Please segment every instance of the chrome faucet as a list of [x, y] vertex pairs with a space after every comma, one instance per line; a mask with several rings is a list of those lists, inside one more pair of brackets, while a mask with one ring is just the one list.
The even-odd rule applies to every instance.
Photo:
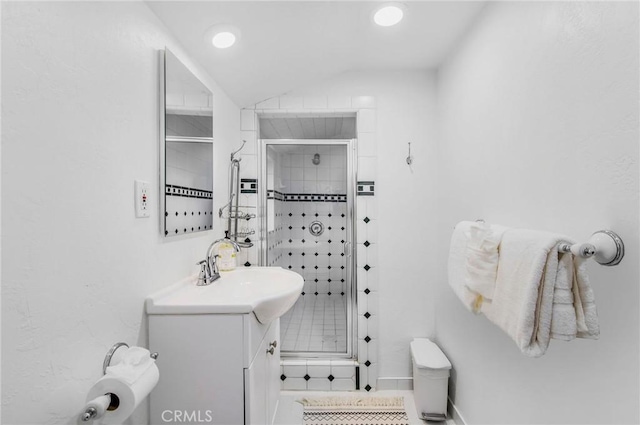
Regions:
[[219, 243], [224, 242], [230, 243], [234, 248], [236, 252], [240, 252], [240, 247], [237, 242], [227, 237], [214, 241], [209, 247], [205, 259], [197, 263], [201, 268], [197, 282], [197, 286], [205, 286], [212, 283], [220, 277], [217, 261], [218, 255], [213, 253], [214, 249]]

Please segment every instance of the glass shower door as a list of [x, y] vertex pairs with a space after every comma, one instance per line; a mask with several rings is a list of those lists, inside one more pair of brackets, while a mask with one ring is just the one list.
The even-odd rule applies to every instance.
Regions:
[[350, 141], [304, 142], [295, 143], [271, 140], [265, 142], [263, 153], [265, 157], [266, 199], [265, 265], [279, 266], [300, 274], [304, 279], [304, 286], [300, 297], [292, 309], [281, 317], [281, 345], [283, 355], [307, 357], [339, 356], [350, 357], [353, 352], [351, 341], [355, 297], [352, 291], [352, 268], [351, 260], [353, 192], [350, 188]]

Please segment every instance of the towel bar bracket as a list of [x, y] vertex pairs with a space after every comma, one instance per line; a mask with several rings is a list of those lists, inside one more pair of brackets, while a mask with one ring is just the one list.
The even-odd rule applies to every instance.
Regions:
[[600, 264], [606, 266], [614, 266], [620, 263], [625, 253], [623, 240], [615, 232], [608, 230], [599, 230], [593, 234], [587, 243], [570, 245], [571, 244], [562, 244], [557, 248], [561, 252], [570, 252], [577, 257], [588, 258], [593, 257]]
[[614, 266], [619, 264], [623, 258], [625, 253], [624, 243], [618, 234], [609, 230], [599, 230], [591, 236], [590, 241], [596, 248], [595, 259], [599, 264], [607, 266]]

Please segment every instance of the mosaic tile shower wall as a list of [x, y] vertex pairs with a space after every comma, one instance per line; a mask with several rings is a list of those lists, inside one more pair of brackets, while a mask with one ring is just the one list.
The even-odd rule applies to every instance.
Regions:
[[296, 151], [283, 155], [281, 178], [281, 189], [284, 193], [284, 212], [283, 249], [284, 257], [280, 263], [284, 267], [297, 272], [305, 278], [304, 294], [342, 294], [346, 289], [346, 261], [343, 248], [346, 238], [346, 146], [318, 146], [299, 146]]
[[[343, 296], [346, 289], [346, 260], [344, 252], [344, 244], [346, 240], [346, 201], [338, 202], [304, 202], [285, 202], [288, 220], [283, 231], [284, 240], [283, 245], [284, 255], [279, 265], [292, 270], [303, 276], [305, 280], [303, 291], [303, 296], [310, 294], [315, 295], [322, 294]], [[310, 231], [316, 226], [320, 226], [324, 229], [320, 235], [314, 236]]]

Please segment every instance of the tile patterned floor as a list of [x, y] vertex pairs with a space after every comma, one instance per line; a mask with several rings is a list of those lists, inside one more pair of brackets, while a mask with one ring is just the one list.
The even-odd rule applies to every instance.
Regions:
[[301, 404], [295, 401], [301, 398], [306, 397], [339, 396], [351, 396], [363, 394], [363, 396], [374, 396], [387, 397], [400, 396], [404, 397], [405, 409], [409, 418], [411, 425], [425, 425], [429, 424], [454, 425], [456, 424], [450, 419], [445, 422], [430, 422], [419, 419], [416, 412], [413, 395], [413, 391], [389, 390], [377, 391], [374, 393], [350, 392], [338, 392], [334, 391], [330, 392], [306, 391], [281, 391], [276, 414], [274, 425], [302, 425], [303, 409]]
[[310, 352], [346, 352], [347, 336], [346, 305], [346, 297], [340, 295], [314, 294], [308, 294], [298, 298], [294, 307], [281, 317], [281, 338], [283, 351]]

